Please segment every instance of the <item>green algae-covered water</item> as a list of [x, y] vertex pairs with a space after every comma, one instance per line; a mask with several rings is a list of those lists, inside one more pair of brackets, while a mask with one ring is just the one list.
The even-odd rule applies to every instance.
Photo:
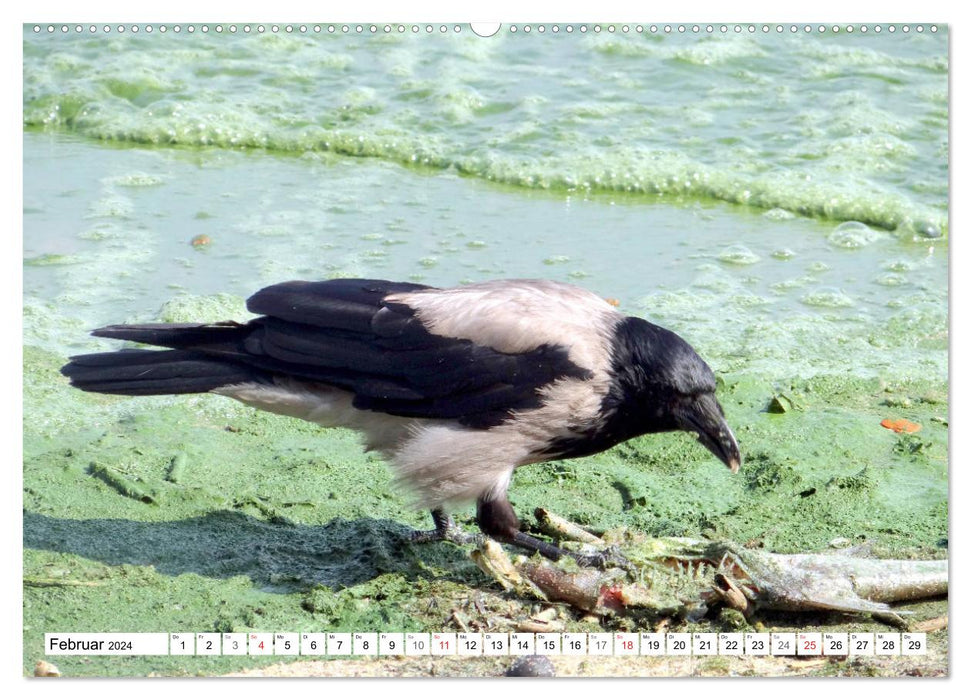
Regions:
[[[408, 528], [429, 526], [391, 486], [387, 466], [361, 451], [353, 434], [260, 414], [218, 397], [117, 398], [70, 390], [57, 370], [70, 354], [117, 347], [86, 335], [91, 328], [123, 321], [245, 320], [244, 298], [263, 286], [286, 279], [367, 276], [448, 285], [501, 277], [545, 277], [581, 284], [685, 336], [717, 371], [722, 401], [747, 461], [734, 477], [684, 434], [641, 438], [597, 457], [525, 468], [515, 476], [510, 497], [525, 519], [539, 505], [593, 527], [628, 525], [656, 534], [715, 535], [783, 551], [822, 551], [834, 540], [865, 543], [885, 555], [944, 557], [947, 551], [948, 357], [948, 76], [946, 27], [890, 33], [757, 31], [680, 33], [538, 28], [482, 38], [463, 31], [327, 31], [138, 33], [24, 31], [24, 415], [25, 673], [42, 657], [44, 631], [437, 631], [454, 624], [428, 600], [460, 600], [493, 587], [452, 544], [414, 547], [404, 541]], [[265, 663], [256, 659], [60, 657], [57, 664], [67, 675], [213, 674]], [[919, 433], [896, 434], [879, 423], [902, 418], [921, 425]]]

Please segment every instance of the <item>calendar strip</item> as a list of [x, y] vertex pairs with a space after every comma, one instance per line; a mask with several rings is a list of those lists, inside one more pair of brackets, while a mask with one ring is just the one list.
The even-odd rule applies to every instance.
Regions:
[[524, 655], [575, 656], [881, 656], [922, 655], [927, 653], [926, 633], [867, 632], [837, 633], [832, 632], [768, 633], [495, 633], [330, 632], [312, 633], [207, 633], [174, 632], [170, 633], [47, 633], [44, 638], [46, 655], [94, 655], [277, 656], [381, 657], [404, 656], [520, 656]]

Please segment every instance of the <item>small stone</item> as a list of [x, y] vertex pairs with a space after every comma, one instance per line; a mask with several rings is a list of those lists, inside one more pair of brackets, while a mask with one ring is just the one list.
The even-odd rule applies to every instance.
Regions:
[[47, 661], [41, 660], [35, 664], [34, 675], [36, 677], [60, 677], [61, 673], [57, 667]]
[[555, 677], [555, 670], [552, 663], [549, 658], [545, 656], [538, 655], [536, 656], [523, 656], [516, 660], [504, 674], [508, 677]]

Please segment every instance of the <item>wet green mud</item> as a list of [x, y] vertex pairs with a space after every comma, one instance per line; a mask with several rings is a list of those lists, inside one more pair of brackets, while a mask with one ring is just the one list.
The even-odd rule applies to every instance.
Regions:
[[[24, 505], [24, 673], [43, 655], [43, 634], [52, 631], [437, 631], [489, 624], [503, 630], [528, 615], [530, 603], [504, 594], [471, 563], [465, 549], [451, 544], [411, 545], [409, 529], [430, 527], [430, 518], [410, 508], [407, 495], [394, 492], [389, 469], [380, 459], [362, 452], [355, 434], [254, 411], [220, 397], [198, 396], [131, 399], [86, 394], [69, 388], [57, 371], [64, 357], [30, 347], [25, 348]], [[822, 376], [785, 386], [784, 414], [768, 411], [779, 386], [744, 375], [725, 375], [719, 393], [747, 460], [734, 476], [685, 434], [645, 436], [595, 457], [520, 468], [514, 479], [510, 498], [528, 526], [533, 508], [542, 506], [590, 528], [625, 526], [658, 535], [708, 536], [757, 543], [772, 551], [821, 551], [832, 545], [867, 545], [876, 556], [940, 558], [947, 554], [947, 388], [944, 382]], [[63, 675], [211, 675], [281, 662], [280, 657], [91, 657], [56, 658]], [[763, 622], [773, 628], [872, 629], [876, 623], [864, 617], [774, 613]], [[745, 623], [728, 615], [687, 625], [695, 631], [727, 631]], [[567, 629], [597, 631], [601, 625], [563, 608], [559, 614]], [[884, 418], [905, 418], [923, 427], [915, 434], [897, 434], [879, 425]], [[946, 600], [908, 606], [920, 619], [947, 613]], [[472, 530], [471, 510], [456, 514]], [[946, 644], [946, 633], [934, 633], [931, 643]]]

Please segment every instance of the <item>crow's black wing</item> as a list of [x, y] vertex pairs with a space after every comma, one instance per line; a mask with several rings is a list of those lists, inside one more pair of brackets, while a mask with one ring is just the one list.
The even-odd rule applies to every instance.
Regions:
[[587, 378], [591, 373], [570, 361], [566, 347], [545, 344], [523, 353], [504, 353], [468, 340], [432, 334], [408, 305], [387, 299], [392, 294], [429, 289], [418, 285], [371, 280], [343, 280], [319, 282], [287, 282], [263, 289], [248, 300], [248, 309], [262, 316], [244, 324], [110, 326], [94, 334], [198, 352], [203, 356], [259, 371], [337, 386], [354, 394], [354, 407], [408, 417], [455, 419], [470, 427], [487, 427], [504, 421], [511, 412], [541, 405], [540, 388], [561, 377]]

